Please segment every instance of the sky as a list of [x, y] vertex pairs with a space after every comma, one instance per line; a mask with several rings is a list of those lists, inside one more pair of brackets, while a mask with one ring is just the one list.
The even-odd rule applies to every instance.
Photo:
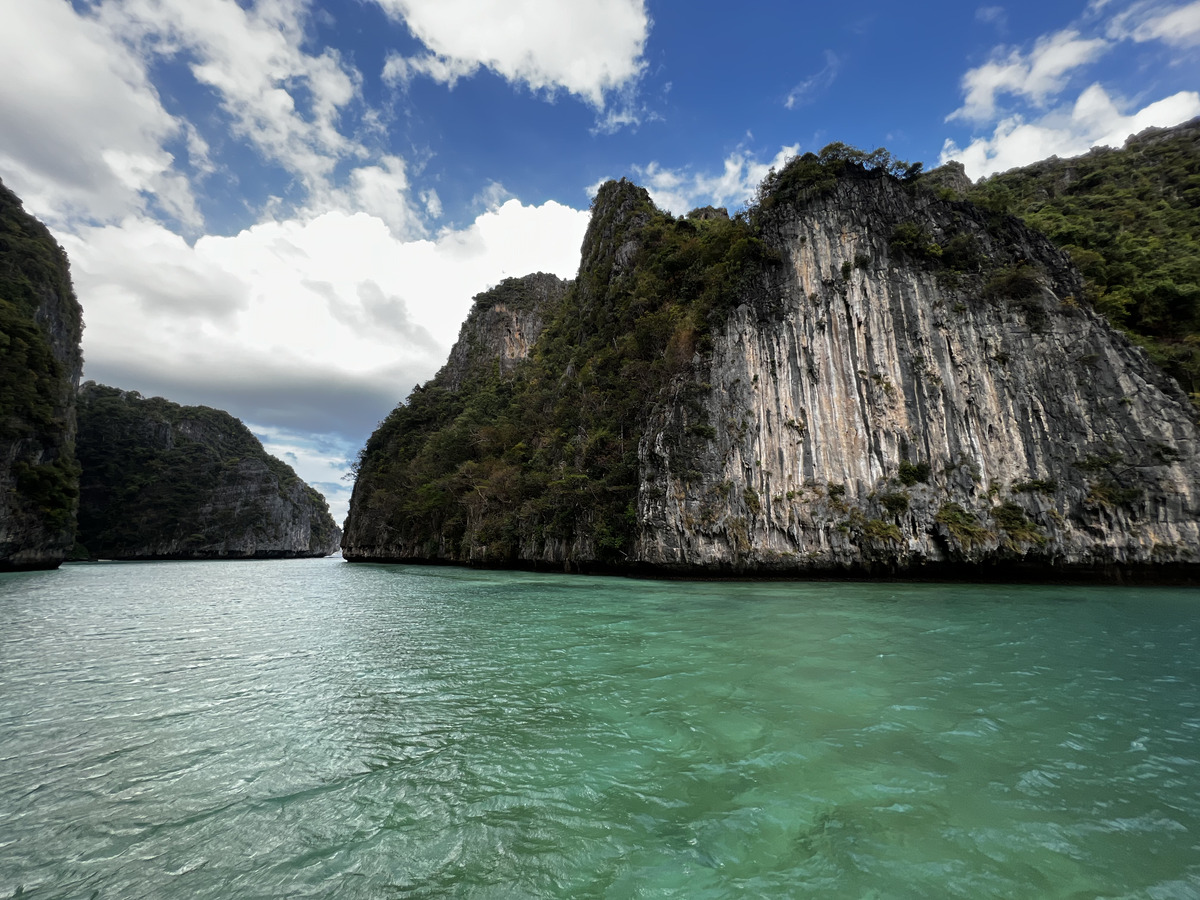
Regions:
[[340, 523], [350, 495], [349, 467], [378, 421], [441, 367], [476, 294], [507, 277], [542, 271], [574, 277], [592, 195], [605, 179], [627, 177], [647, 187], [658, 206], [677, 214], [708, 204], [740, 209], [772, 166], [836, 140], [931, 166], [956, 158], [973, 179], [1047, 157], [1076, 155], [1153, 126], [1173, 125], [1200, 115], [1200, 0], [1046, 0], [1000, 4], [860, 2], [661, 0], [0, 0], [0, 177], [66, 248], [84, 315], [85, 378], [186, 404], [229, 410], [325, 495]]

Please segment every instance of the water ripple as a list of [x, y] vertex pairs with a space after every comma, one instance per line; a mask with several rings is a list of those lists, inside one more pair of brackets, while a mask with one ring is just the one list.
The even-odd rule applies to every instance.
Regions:
[[314, 562], [96, 565], [0, 578], [0, 898], [357, 897], [1195, 897], [1200, 896], [1200, 714], [1200, 598], [1195, 591], [826, 584], [676, 584]]

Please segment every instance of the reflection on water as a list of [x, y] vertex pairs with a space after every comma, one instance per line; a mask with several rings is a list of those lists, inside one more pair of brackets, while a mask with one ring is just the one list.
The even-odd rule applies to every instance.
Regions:
[[673, 583], [346, 564], [338, 560], [86, 565], [0, 578], [0, 897], [922, 897], [1198, 897], [1200, 891], [1200, 593], [1193, 591], [879, 584]]

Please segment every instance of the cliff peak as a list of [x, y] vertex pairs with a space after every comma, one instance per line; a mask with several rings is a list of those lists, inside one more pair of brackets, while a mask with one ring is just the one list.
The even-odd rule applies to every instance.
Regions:
[[436, 377], [437, 384], [450, 390], [459, 390], [465, 383], [489, 372], [494, 364], [502, 374], [511, 372], [516, 365], [527, 357], [557, 303], [561, 300], [571, 283], [554, 275], [540, 272], [519, 278], [506, 278], [494, 287], [475, 296], [471, 310], [460, 329], [460, 333], [446, 364]]
[[642, 187], [623, 178], [606, 182], [599, 189], [591, 204], [591, 216], [582, 245], [580, 269], [592, 271], [607, 277], [623, 270], [629, 266], [634, 248], [627, 236], [648, 221], [656, 210], [648, 192]]
[[1187, 399], [1149, 360], [1086, 305], [1083, 281], [1065, 253], [1016, 218], [923, 190], [916, 166], [835, 144], [772, 172], [746, 214], [678, 219], [655, 209], [644, 190], [625, 181], [605, 183], [596, 198], [579, 274], [512, 377], [487, 376], [450, 399], [425, 389], [396, 410], [365, 448], [344, 544], [347, 559], [417, 560], [686, 573], [956, 574], [1109, 577], [1125, 572], [1195, 578], [1200, 555], [1200, 440]]

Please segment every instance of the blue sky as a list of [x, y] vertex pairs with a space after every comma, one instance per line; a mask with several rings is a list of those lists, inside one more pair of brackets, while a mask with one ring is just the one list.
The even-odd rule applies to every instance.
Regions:
[[474, 294], [506, 276], [541, 270], [573, 276], [592, 190], [606, 178], [627, 176], [647, 186], [660, 205], [680, 214], [697, 205], [742, 206], [769, 167], [835, 140], [934, 165], [954, 157], [976, 177], [1055, 154], [1066, 156], [1200, 114], [1200, 0], [961, 3], [729, 3], [611, 0], [0, 0], [0, 176], [67, 247], [85, 316], [85, 377], [183, 402], [228, 408], [326, 494], [340, 519], [350, 488], [341, 476], [376, 422], [442, 364]]

